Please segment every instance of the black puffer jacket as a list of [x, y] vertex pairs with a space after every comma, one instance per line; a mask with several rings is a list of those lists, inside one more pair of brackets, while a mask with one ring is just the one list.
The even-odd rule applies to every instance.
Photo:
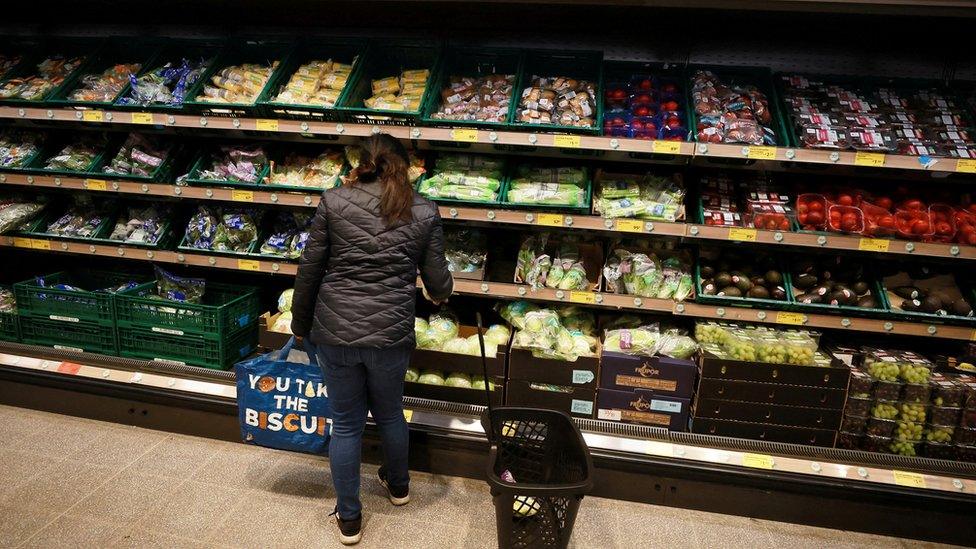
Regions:
[[426, 290], [433, 299], [440, 301], [449, 297], [453, 290], [453, 282], [444, 254], [444, 237], [438, 210], [432, 202], [414, 193], [413, 221], [387, 227], [379, 212], [381, 182], [347, 185], [325, 192], [319, 204], [297, 274], [292, 309], [293, 313], [292, 330], [295, 335], [309, 338], [313, 344], [342, 345], [357, 347], [382, 348], [415, 344], [414, 331], [416, 280], [418, 269]]

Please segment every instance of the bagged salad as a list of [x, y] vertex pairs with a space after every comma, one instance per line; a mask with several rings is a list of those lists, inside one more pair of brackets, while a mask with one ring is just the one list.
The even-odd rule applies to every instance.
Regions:
[[104, 223], [108, 221], [114, 208], [114, 201], [94, 201], [90, 195], [77, 193], [74, 197], [74, 204], [62, 215], [49, 222], [44, 232], [48, 234], [65, 237], [86, 238], [93, 238]]
[[681, 174], [675, 174], [670, 177], [662, 177], [654, 175], [607, 174], [601, 170], [597, 172], [594, 191], [596, 196], [594, 202], [594, 210], [607, 218], [629, 217], [674, 222], [684, 216], [683, 201], [686, 193]]
[[448, 227], [444, 230], [445, 242], [445, 255], [448, 265], [448, 269], [452, 272], [474, 272], [484, 268], [487, 252], [487, 239], [482, 231], [475, 229]]
[[270, 171], [266, 180], [266, 184], [321, 189], [337, 188], [341, 184], [340, 175], [345, 165], [345, 159], [342, 153], [336, 150], [329, 149], [314, 157], [291, 152], [280, 162], [270, 161]]
[[83, 172], [91, 168], [97, 157], [104, 151], [106, 144], [104, 137], [83, 137], [62, 147], [56, 154], [46, 159], [42, 170], [55, 170]]
[[522, 164], [516, 171], [515, 177], [511, 181], [506, 200], [510, 203], [550, 205], [557, 205], [579, 207], [586, 205], [586, 192], [587, 178], [586, 169], [581, 167], [554, 167], [542, 165]]
[[198, 59], [190, 60], [185, 58], [175, 62], [169, 62], [137, 77], [130, 73], [129, 80], [131, 87], [128, 94], [119, 100], [119, 104], [124, 105], [151, 106], [149, 105], [181, 106], [185, 100], [188, 92], [200, 78], [212, 59]]
[[197, 304], [201, 302], [205, 292], [206, 286], [206, 280], [199, 278], [179, 277], [168, 272], [155, 265], [156, 285], [157, 296], [163, 299], [191, 304]]
[[268, 162], [263, 146], [255, 144], [242, 144], [231, 146], [222, 146], [219, 151], [213, 153], [197, 176], [198, 179], [212, 181], [222, 181], [257, 184]]
[[154, 204], [143, 207], [131, 206], [123, 209], [117, 218], [116, 224], [108, 239], [131, 243], [137, 243], [151, 245], [156, 245], [165, 232], [166, 221], [170, 215], [170, 211], [164, 204]]
[[516, 283], [527, 284], [536, 289], [546, 287], [563, 290], [588, 290], [590, 286], [580, 247], [580, 243], [570, 238], [566, 238], [557, 243], [551, 242], [548, 233], [528, 235], [522, 242], [518, 254], [514, 280]]
[[102, 170], [105, 174], [122, 175], [130, 175], [148, 177], [154, 175], [156, 171], [166, 160], [174, 148], [172, 143], [167, 143], [157, 137], [138, 134], [130, 134], [112, 159]]
[[10, 231], [21, 229], [26, 224], [37, 217], [46, 207], [46, 201], [43, 196], [30, 199], [19, 197], [0, 197], [0, 234], [4, 234]]
[[306, 213], [298, 212], [280, 212], [275, 220], [271, 233], [260, 247], [260, 253], [290, 259], [298, 259], [304, 250], [307, 243], [312, 216]]
[[36, 155], [43, 140], [43, 135], [20, 131], [9, 130], [0, 134], [0, 167], [5, 168], [23, 168]]
[[17, 310], [15, 295], [12, 290], [8, 288], [0, 287], [0, 313], [11, 314], [16, 314]]
[[423, 195], [433, 199], [442, 198], [489, 202], [497, 199], [504, 176], [504, 160], [486, 156], [459, 154], [445, 154], [438, 158], [433, 175], [424, 180], [417, 191]]
[[260, 211], [255, 211], [239, 208], [213, 208], [201, 205], [189, 221], [186, 233], [186, 242], [189, 247], [209, 250], [242, 253], [250, 252], [251, 247], [257, 240], [257, 227], [260, 220]]
[[677, 252], [665, 250], [658, 250], [661, 256], [650, 249], [637, 246], [633, 247], [617, 246], [610, 255], [602, 273], [607, 282], [607, 289], [614, 293], [626, 294], [663, 299], [682, 301], [692, 295], [693, 285], [690, 256], [685, 251]]

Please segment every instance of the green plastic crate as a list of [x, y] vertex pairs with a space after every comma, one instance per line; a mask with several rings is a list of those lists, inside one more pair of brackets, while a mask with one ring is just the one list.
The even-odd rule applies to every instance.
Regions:
[[339, 63], [353, 66], [348, 80], [337, 98], [336, 105], [341, 101], [344, 95], [348, 93], [362, 68], [367, 50], [366, 40], [358, 39], [335, 39], [318, 39], [305, 42], [279, 68], [272, 76], [257, 102], [265, 115], [276, 118], [307, 119], [322, 121], [339, 121], [339, 111], [334, 107], [329, 107], [278, 102], [276, 98], [298, 68], [314, 60], [326, 60], [331, 59]]
[[673, 64], [642, 62], [616, 61], [604, 61], [603, 70], [602, 94], [603, 102], [603, 116], [600, 122], [601, 130], [606, 118], [611, 117], [611, 111], [606, 101], [606, 96], [614, 83], [630, 83], [631, 78], [636, 75], [649, 76], [663, 83], [674, 83], [681, 92], [682, 121], [687, 132], [683, 141], [691, 140], [693, 124], [691, 112], [694, 106], [689, 104], [686, 89], [689, 84], [689, 80], [683, 68]]
[[163, 41], [158, 53], [150, 63], [147, 72], [152, 72], [170, 63], [174, 66], [178, 66], [185, 59], [195, 62], [199, 60], [206, 60], [207, 64], [197, 81], [185, 89], [184, 103], [174, 105], [158, 103], [146, 105], [126, 103], [125, 99], [129, 97], [132, 90], [131, 82], [125, 86], [112, 108], [119, 110], [164, 112], [175, 114], [182, 110], [186, 102], [196, 97], [206, 80], [204, 76], [213, 65], [216, 59], [226, 46], [226, 41], [221, 39], [205, 40], [191, 40], [173, 39]]
[[10, 70], [0, 82], [0, 86], [13, 79], [26, 78], [38, 75], [37, 65], [50, 57], [56, 55], [70, 57], [85, 56], [84, 60], [58, 84], [45, 92], [37, 99], [31, 100], [20, 98], [0, 98], [0, 104], [22, 106], [40, 105], [58, 93], [76, 74], [84, 69], [99, 52], [103, 42], [98, 39], [56, 39], [40, 43], [31, 48], [23, 50], [24, 58], [19, 64]]
[[[976, 317], [961, 316], [952, 314], [942, 315], [931, 313], [915, 311], [907, 311], [893, 307], [887, 291], [887, 286], [885, 285], [884, 278], [879, 276], [878, 279], [878, 284], [881, 290], [881, 299], [888, 316], [909, 321], [922, 323], [939, 324], [949, 323], [958, 324], [972, 325], [976, 324]], [[971, 304], [976, 304], [976, 289], [964, 285], [960, 285], [960, 290], [964, 298]]]
[[10, 313], [0, 312], [0, 340], [7, 341], [13, 341], [15, 342], [20, 340], [20, 329], [19, 316], [16, 312]]
[[124, 84], [115, 96], [106, 101], [70, 100], [71, 93], [82, 87], [84, 77], [89, 76], [99, 76], [109, 69], [117, 65], [123, 64], [140, 63], [140, 68], [135, 74], [140, 75], [146, 72], [153, 63], [159, 52], [160, 44], [159, 40], [151, 40], [145, 41], [132, 37], [113, 39], [101, 52], [96, 55], [70, 78], [54, 93], [48, 98], [47, 102], [55, 106], [73, 108], [81, 110], [96, 109], [110, 109], [115, 101], [119, 99], [129, 86]]
[[[519, 50], [482, 48], [450, 48], [445, 51], [441, 65], [436, 74], [431, 77], [429, 85], [432, 92], [427, 94], [426, 102], [422, 105], [422, 119], [425, 124], [454, 127], [473, 127], [491, 129], [503, 128], [513, 121], [517, 107], [520, 92], [516, 89], [523, 62], [523, 55]], [[481, 77], [493, 74], [514, 75], [511, 98], [506, 119], [501, 122], [474, 121], [468, 120], [445, 120], [431, 117], [443, 103], [441, 91], [449, 85], [451, 76]]]
[[[270, 168], [268, 164], [264, 165], [259, 173], [256, 182], [252, 183], [226, 180], [213, 180], [201, 178], [200, 174], [208, 166], [213, 153], [217, 151], [220, 147], [204, 147], [200, 151], [194, 161], [186, 179], [187, 184], [198, 186], [210, 186], [233, 187], [253, 189], [256, 188], [265, 188], [263, 182], [267, 176]], [[268, 152], [267, 146], [265, 147], [266, 155]]]
[[268, 152], [269, 165], [260, 182], [261, 189], [272, 191], [290, 191], [304, 193], [322, 193], [328, 188], [334, 188], [342, 185], [341, 178], [347, 175], [351, 170], [347, 160], [343, 160], [344, 163], [333, 186], [325, 188], [309, 187], [268, 183], [273, 175], [271, 164], [280, 164], [290, 153], [294, 153], [313, 158], [331, 149], [337, 151], [345, 158], [345, 152], [339, 147], [315, 143], [287, 143], [270, 145]]
[[785, 310], [791, 310], [794, 303], [792, 280], [789, 271], [784, 268], [779, 269], [783, 276], [783, 285], [786, 296], [785, 300], [768, 299], [748, 297], [735, 297], [711, 295], [703, 295], [702, 290], [701, 265], [700, 260], [696, 259], [694, 268], [695, 302], [706, 304], [724, 305], [744, 307], [760, 307], [764, 308], [769, 307]]
[[224, 339], [246, 328], [255, 322], [260, 315], [260, 302], [256, 288], [207, 282], [201, 304], [182, 303], [151, 297], [155, 294], [156, 282], [149, 282], [115, 295], [115, 309], [118, 325], [133, 328], [145, 329], [151, 332], [173, 335], [195, 334], [211, 339]]
[[793, 142], [792, 135], [784, 120], [781, 104], [772, 77], [770, 69], [761, 67], [693, 65], [688, 67], [687, 72], [688, 77], [686, 87], [687, 103], [691, 112], [691, 123], [690, 130], [693, 136], [692, 140], [697, 142], [697, 132], [698, 116], [694, 108], [695, 103], [692, 92], [694, 75], [699, 69], [714, 72], [725, 85], [751, 85], [756, 87], [766, 96], [772, 117], [769, 127], [776, 133], [777, 142], [775, 146], [780, 147], [791, 147]]
[[172, 140], [168, 143], [172, 145], [169, 153], [157, 167], [149, 175], [125, 174], [108, 173], [104, 171], [122, 148], [128, 136], [112, 141], [106, 149], [99, 164], [91, 169], [87, 175], [95, 178], [108, 180], [121, 179], [128, 181], [155, 182], [170, 182], [174, 179], [173, 172], [176, 166], [182, 164], [188, 155], [186, 145]]
[[258, 326], [256, 322], [223, 339], [213, 339], [191, 334], [173, 335], [140, 328], [121, 326], [117, 329], [120, 355], [124, 357], [183, 364], [207, 368], [224, 370], [229, 369], [236, 363], [248, 357], [257, 347]]
[[51, 169], [45, 168], [46, 162], [57, 155], [64, 148], [69, 145], [80, 141], [79, 136], [89, 134], [77, 134], [70, 137], [66, 136], [48, 141], [41, 150], [26, 167], [25, 171], [41, 175], [72, 177], [77, 177], [81, 178], [89, 176], [93, 171], [99, 171], [106, 161], [106, 154], [109, 150], [113, 150], [120, 139], [116, 136], [111, 136], [104, 134], [94, 134], [103, 136], [104, 140], [100, 141], [96, 138], [92, 141], [96, 146], [101, 145], [100, 150], [83, 170]]
[[[117, 209], [114, 204], [109, 204], [106, 208], [108, 214], [98, 227], [96, 228], [91, 237], [71, 236], [65, 236], [48, 232], [48, 226], [66, 213], [71, 206], [62, 202], [56, 209], [49, 206], [43, 211], [36, 221], [30, 223], [19, 231], [18, 233], [30, 236], [37, 236], [62, 240], [85, 242], [90, 242], [96, 239], [98, 235], [102, 234], [107, 230], [110, 232], [115, 220]], [[108, 199], [111, 202], [115, 199]]]
[[187, 236], [185, 233], [177, 248], [178, 250], [192, 253], [203, 254], [209, 254], [233, 257], [248, 258], [257, 253], [261, 243], [262, 228], [263, 226], [262, 221], [258, 221], [258, 237], [254, 239], [248, 247], [246, 251], [242, 252], [202, 249], [190, 246], [187, 240]]
[[70, 272], [64, 271], [40, 277], [47, 285], [66, 284], [84, 289], [84, 291], [71, 291], [39, 286], [37, 278], [13, 284], [19, 315], [59, 320], [66, 325], [79, 320], [95, 322], [105, 325], [111, 325], [114, 321], [113, 299], [116, 294], [97, 290], [118, 287], [133, 281], [138, 282], [145, 281], [149, 276], [128, 273], [101, 271], [78, 271]]
[[502, 186], [501, 199], [500, 205], [513, 209], [528, 209], [536, 211], [552, 211], [562, 213], [589, 214], [591, 210], [592, 202], [592, 170], [586, 167], [586, 180], [584, 185], [585, 201], [581, 206], [571, 206], [531, 203], [509, 201], [508, 194], [518, 166], [514, 164], [510, 166], [509, 172]]
[[[200, 80], [203, 84], [197, 87], [193, 96], [188, 96], [184, 104], [187, 110], [206, 116], [237, 117], [248, 116], [259, 111], [258, 101], [267, 93], [276, 76], [288, 64], [288, 60], [295, 50], [295, 44], [291, 42], [260, 40], [249, 40], [232, 43], [219, 54], [217, 58], [204, 73]], [[253, 103], [221, 103], [202, 101], [198, 99], [204, 95], [204, 88], [217, 73], [228, 67], [249, 63], [254, 64], [269, 65], [278, 61], [278, 66], [274, 68], [261, 90], [256, 96]]]
[[[528, 53], [525, 57], [522, 68], [514, 93], [515, 102], [510, 129], [556, 133], [573, 133], [598, 135], [602, 133], [603, 106], [604, 106], [602, 69], [603, 63], [603, 53], [598, 51], [548, 50], [540, 50]], [[537, 124], [518, 122], [518, 103], [524, 90], [530, 85], [533, 76], [547, 77], [564, 76], [590, 81], [594, 86], [596, 96], [593, 117], [594, 123], [592, 127], [577, 127], [554, 124]]]
[[[436, 43], [425, 41], [391, 41], [381, 40], [370, 43], [369, 50], [362, 63], [362, 67], [348, 83], [336, 106], [341, 118], [352, 123], [407, 126], [415, 124], [419, 120], [424, 105], [430, 94], [440, 92], [433, 89], [433, 79], [438, 70], [442, 48]], [[370, 109], [365, 106], [364, 100], [372, 96], [371, 80], [401, 75], [402, 70], [420, 70], [425, 69], [430, 71], [425, 90], [416, 111], [394, 111], [378, 109]]]
[[22, 64], [30, 58], [30, 52], [40, 47], [39, 39], [34, 37], [16, 37], [6, 36], [0, 38], [0, 54], [4, 55], [8, 57], [19, 56], [20, 60], [12, 65], [5, 71], [0, 73], [0, 82], [6, 79], [7, 75], [18, 69]]
[[27, 344], [47, 346], [65, 350], [71, 350], [110, 355], [117, 355], [116, 335], [114, 325], [81, 320], [77, 322], [66, 322], [21, 315], [20, 320], [23, 343]]
[[[472, 205], [476, 206], [481, 205], [497, 205], [501, 203], [508, 179], [507, 175], [510, 169], [509, 162], [506, 160], [503, 165], [503, 176], [496, 199], [492, 201], [478, 201], [449, 198], [436, 198], [426, 197], [435, 202], [441, 204], [451, 204]], [[437, 173], [437, 164], [438, 156], [434, 156], [428, 158], [428, 167], [427, 172], [420, 177], [416, 182], [415, 189], [419, 192], [422, 184], [427, 178]], [[471, 154], [474, 156], [487, 156], [485, 155]], [[468, 153], [456, 153], [463, 155]], [[446, 153], [450, 155], [455, 153]]]
[[[10, 171], [15, 172], [28, 171], [30, 168], [45, 151], [45, 144], [47, 141], [47, 134], [40, 133], [27, 130], [22, 134], [32, 134], [36, 137], [38, 145], [35, 151], [22, 160], [20, 164], [16, 166], [4, 166], [0, 167], [0, 172], [6, 172]], [[10, 130], [9, 128], [0, 133], [5, 133]], [[14, 130], [14, 134], [18, 130]]]
[[[108, 223], [102, 226], [94, 238], [90, 239], [91, 242], [119, 246], [134, 247], [151, 250], [154, 249], [169, 249], [171, 244], [176, 240], [176, 234], [170, 218], [164, 219], [162, 223], [162, 233], [155, 244], [151, 244], [131, 241], [110, 239], [109, 237], [114, 230], [117, 222], [122, 215], [127, 211], [127, 206], [132, 204], [123, 204], [118, 210], [117, 214], [109, 219]], [[148, 206], [148, 204], [142, 206]]]

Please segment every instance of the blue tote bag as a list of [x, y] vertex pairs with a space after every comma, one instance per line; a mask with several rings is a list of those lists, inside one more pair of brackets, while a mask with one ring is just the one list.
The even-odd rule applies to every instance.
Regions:
[[[306, 349], [294, 349], [295, 341], [294, 336], [279, 350], [236, 364], [237, 397], [243, 442], [277, 449], [316, 454], [327, 454], [331, 423], [331, 410], [322, 373], [317, 364], [314, 351], [309, 350], [310, 345], [306, 342]], [[293, 349], [308, 354], [309, 364], [289, 361], [289, 354]]]

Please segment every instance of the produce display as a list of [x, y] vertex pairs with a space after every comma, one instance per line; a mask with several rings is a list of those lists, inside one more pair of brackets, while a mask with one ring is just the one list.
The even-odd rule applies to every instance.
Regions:
[[719, 172], [702, 176], [699, 183], [700, 196], [702, 208], [702, 221], [705, 225], [729, 227], [750, 227], [758, 229], [786, 231], [791, 230], [795, 212], [790, 205], [790, 195], [785, 189], [759, 176], [744, 176], [727, 172]]
[[78, 82], [78, 86], [68, 94], [68, 99], [72, 101], [97, 102], [112, 102], [129, 82], [133, 75], [137, 74], [142, 67], [141, 63], [124, 63], [112, 66], [99, 73], [86, 74]]
[[588, 290], [591, 285], [587, 275], [583, 246], [592, 246], [570, 238], [559, 239], [553, 238], [547, 233], [527, 236], [522, 242], [518, 255], [514, 281], [521, 284], [527, 284], [535, 289], [545, 287], [563, 290]]
[[11, 78], [0, 84], [0, 99], [19, 99], [27, 101], [39, 101], [43, 99], [54, 89], [62, 84], [66, 78], [76, 70], [85, 60], [85, 56], [73, 57], [68, 57], [60, 55], [56, 55], [43, 59], [36, 67], [36, 74], [23, 77]]
[[515, 81], [515, 75], [490, 74], [474, 77], [451, 75], [447, 84], [441, 91], [441, 102], [437, 110], [429, 116], [434, 119], [488, 122], [496, 123], [507, 122]]
[[145, 206], [131, 206], [123, 209], [117, 218], [115, 226], [108, 238], [117, 241], [150, 245], [155, 245], [166, 232], [168, 225], [168, 220], [171, 214], [168, 208], [163, 205], [147, 205]]
[[364, 100], [365, 106], [370, 109], [411, 112], [419, 111], [430, 74], [430, 70], [424, 69], [405, 70], [398, 76], [391, 76], [373, 80], [371, 84], [372, 96]]
[[485, 234], [477, 229], [472, 229], [448, 226], [444, 229], [445, 243], [445, 256], [447, 260], [449, 270], [453, 273], [471, 273], [484, 270], [487, 253], [487, 239]]
[[196, 101], [214, 103], [243, 104], [254, 104], [279, 62], [274, 60], [270, 65], [249, 63], [224, 67], [212, 75], [210, 81], [203, 85], [201, 93], [197, 96]]
[[92, 199], [91, 195], [82, 194], [73, 196], [73, 204], [59, 217], [51, 218], [43, 232], [55, 236], [79, 238], [92, 238], [96, 236], [99, 230], [112, 216], [112, 211], [114, 207], [114, 202], [108, 201], [96, 201]]
[[0, 287], [0, 313], [9, 314], [16, 314], [17, 312], [16, 299], [13, 291], [7, 288]]
[[298, 67], [278, 94], [273, 98], [273, 102], [324, 107], [334, 107], [347, 82], [355, 65], [341, 63], [331, 59], [325, 60], [312, 60]]
[[571, 305], [558, 309], [539, 309], [527, 302], [517, 301], [502, 306], [499, 311], [505, 319], [517, 329], [513, 341], [513, 347], [531, 350], [534, 357], [554, 359], [573, 362], [581, 356], [596, 356], [596, 351], [599, 343], [595, 332], [595, 320], [590, 312]]
[[689, 359], [698, 349], [698, 343], [691, 337], [685, 334], [683, 330], [675, 329], [668, 329], [662, 332], [658, 324], [654, 324], [632, 328], [625, 328], [606, 330], [602, 347], [603, 351], [646, 356], [653, 356], [658, 355], [682, 359]]
[[123, 176], [134, 176], [149, 177], [155, 174], [157, 169], [167, 160], [175, 148], [172, 142], [167, 142], [157, 137], [140, 134], [130, 134], [114, 156], [105, 166], [102, 171], [107, 174]]
[[596, 92], [594, 84], [588, 81], [564, 76], [545, 77], [541, 76], [533, 76], [528, 86], [522, 90], [518, 108], [517, 122], [529, 124], [540, 124], [579, 127], [594, 127], [597, 122], [594, 118], [596, 114]]
[[[408, 169], [408, 178], [411, 183], [415, 183], [420, 177], [426, 173], [426, 162], [424, 158], [412, 150], [408, 152], [410, 160], [410, 165]], [[361, 150], [357, 145], [349, 145], [344, 148], [347, 162], [353, 170], [359, 165]]]
[[603, 271], [607, 291], [615, 293], [626, 294], [679, 301], [683, 301], [693, 295], [693, 281], [691, 271], [691, 253], [686, 249], [676, 250], [667, 248], [664, 242], [658, 241], [652, 244], [646, 241], [641, 241], [632, 245], [618, 245], [611, 252]]
[[23, 168], [38, 153], [40, 145], [43, 141], [43, 136], [36, 134], [25, 132], [12, 131], [8, 130], [0, 134], [0, 168]]
[[119, 99], [118, 103], [122, 105], [144, 106], [152, 106], [156, 105], [178, 107], [187, 99], [186, 95], [190, 92], [213, 59], [192, 59], [183, 58], [178, 61], [170, 61], [137, 77], [130, 77], [130, 89], [126, 96]]
[[546, 164], [534, 164], [522, 163], [516, 169], [505, 198], [505, 202], [516, 204], [531, 204], [543, 206], [557, 206], [578, 207], [587, 206], [587, 187], [589, 182], [586, 168], [557, 166]]
[[[453, 312], [445, 309], [433, 315], [426, 320], [419, 317], [415, 319], [415, 336], [417, 343], [417, 348], [473, 356], [481, 356], [481, 351], [479, 339], [476, 333], [466, 337], [459, 337], [459, 324]], [[507, 327], [500, 325], [491, 325], [483, 335], [486, 357], [493, 358], [497, 355], [498, 347], [506, 345], [510, 335]]]
[[973, 317], [973, 295], [971, 291], [963, 292], [955, 277], [949, 269], [940, 269], [935, 266], [922, 266], [891, 264], [881, 264], [882, 282], [892, 311], [905, 311], [915, 313], [923, 313], [941, 316]]
[[298, 212], [280, 212], [275, 219], [270, 233], [261, 245], [259, 250], [261, 254], [285, 258], [294, 260], [299, 258], [304, 250], [307, 243], [312, 216], [308, 213]]
[[201, 302], [206, 290], [206, 279], [198, 278], [181, 277], [172, 274], [157, 266], [154, 267], [156, 282], [156, 297], [167, 300], [174, 301], [181, 303], [195, 304]]
[[4, 54], [0, 53], [0, 78], [6, 75], [6, 73], [19, 64], [22, 58], [19, 54]]
[[41, 197], [32, 199], [28, 199], [21, 197], [8, 197], [0, 196], [0, 234], [3, 234], [20, 229], [26, 224], [38, 216], [46, 208], [46, 201]]
[[83, 172], [90, 169], [99, 155], [103, 153], [106, 145], [105, 140], [101, 138], [90, 138], [84, 137], [66, 145], [53, 155], [45, 159], [42, 169], [47, 170], [58, 170], [78, 172]]
[[197, 249], [227, 252], [244, 253], [250, 252], [258, 237], [257, 231], [262, 212], [232, 207], [218, 208], [206, 206], [199, 206], [197, 212], [190, 218], [187, 226], [185, 242], [188, 247]]
[[745, 255], [725, 249], [720, 251], [702, 250], [699, 261], [699, 272], [700, 295], [730, 298], [746, 298], [788, 302], [788, 294], [784, 276], [778, 262], [774, 257], [762, 254]]
[[944, 156], [967, 158], [976, 157], [976, 145], [968, 130], [973, 122], [963, 102], [947, 90], [931, 89], [908, 89], [867, 82], [851, 82], [838, 78], [810, 78], [799, 75], [783, 75], [780, 80], [785, 91], [783, 100], [792, 117], [800, 147], [887, 152], [909, 155]]
[[683, 203], [686, 192], [681, 173], [675, 173], [670, 176], [660, 176], [649, 173], [644, 175], [628, 174], [614, 174], [598, 169], [594, 178], [594, 198], [593, 211], [607, 218], [635, 218], [673, 222], [684, 218], [685, 211]]
[[695, 325], [694, 337], [706, 351], [713, 355], [740, 361], [809, 366], [829, 365], [830, 361], [825, 355], [818, 353], [819, 343], [819, 334], [797, 330], [780, 330], [764, 326], [758, 327], [748, 327], [735, 324], [723, 324], [699, 321]]
[[236, 146], [222, 146], [203, 163], [197, 178], [203, 180], [258, 184], [269, 162], [262, 146], [254, 144], [245, 144]]
[[685, 123], [685, 96], [681, 84], [677, 79], [667, 78], [659, 78], [649, 74], [632, 74], [630, 78], [607, 82], [604, 86], [604, 106], [603, 125], [604, 135], [619, 137], [684, 141], [688, 136], [688, 130]]
[[692, 81], [692, 99], [697, 117], [696, 137], [698, 142], [723, 143], [740, 143], [752, 145], [776, 145], [782, 143], [782, 137], [778, 137], [771, 127], [773, 116], [768, 98], [754, 83], [736, 84], [730, 85], [720, 76], [708, 70], [699, 70], [694, 75]]
[[806, 304], [821, 304], [874, 309], [882, 308], [881, 296], [877, 294], [875, 281], [867, 275], [864, 263], [847, 256], [832, 256], [813, 259], [803, 259], [792, 262], [791, 278], [795, 302]]
[[265, 183], [271, 185], [282, 185], [315, 189], [326, 189], [338, 187], [341, 183], [340, 175], [346, 164], [345, 156], [341, 151], [333, 149], [327, 149], [315, 157], [294, 152], [289, 152], [281, 162], [270, 161], [269, 175], [265, 178]]
[[497, 201], [504, 177], [505, 159], [497, 157], [462, 154], [443, 154], [437, 158], [430, 175], [419, 184], [418, 193], [433, 199], [450, 199], [477, 202], [492, 202]]

